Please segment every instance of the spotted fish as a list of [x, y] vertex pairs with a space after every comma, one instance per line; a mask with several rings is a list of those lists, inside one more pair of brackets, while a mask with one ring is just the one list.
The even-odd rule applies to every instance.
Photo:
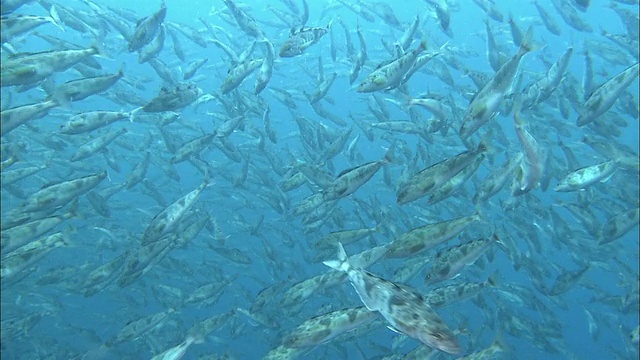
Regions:
[[324, 264], [332, 268], [346, 273], [352, 285], [358, 294], [361, 300], [370, 311], [378, 311], [387, 321], [391, 330], [414, 338], [431, 347], [453, 354], [459, 353], [461, 349], [453, 334], [436, 312], [432, 310], [430, 306], [426, 304], [424, 297], [414, 289], [391, 282], [361, 269], [352, 266], [342, 244], [338, 245], [338, 260], [325, 261]]
[[292, 29], [289, 37], [283, 44], [280, 49], [279, 54], [280, 57], [293, 57], [301, 55], [306, 49], [315, 44], [325, 35], [327, 34], [330, 29], [332, 23], [331, 22], [324, 28], [315, 27], [313, 28], [305, 28], [303, 27], [299, 30]]

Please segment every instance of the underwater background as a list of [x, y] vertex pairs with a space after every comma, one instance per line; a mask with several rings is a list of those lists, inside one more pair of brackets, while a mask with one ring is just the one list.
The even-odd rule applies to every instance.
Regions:
[[[186, 343], [184, 359], [332, 358], [366, 359], [401, 358], [423, 343], [390, 330], [383, 316], [337, 337], [273, 354], [299, 325], [315, 316], [363, 304], [346, 277], [335, 283], [299, 284], [331, 270], [322, 261], [336, 259], [337, 242], [323, 248], [315, 244], [334, 231], [371, 229], [344, 247], [349, 255], [388, 244], [416, 227], [475, 214], [479, 217], [431, 249], [399, 258], [381, 258], [366, 268], [370, 273], [427, 294], [439, 286], [484, 283], [481, 291], [434, 308], [461, 345], [461, 353], [451, 355], [433, 348], [420, 358], [638, 359], [638, 2], [537, 0], [551, 18], [545, 20], [533, 2], [497, 0], [308, 1], [308, 20], [302, 24], [304, 1], [165, 1], [164, 43], [155, 58], [170, 70], [169, 81], [127, 48], [137, 28], [161, 7], [161, 1], [29, 1], [8, 14], [3, 0], [3, 33], [16, 29], [2, 44], [2, 126], [13, 108], [52, 101], [51, 108], [2, 133], [2, 357], [8, 359], [144, 359]], [[422, 170], [475, 148], [480, 142], [488, 147], [479, 167], [442, 199], [398, 203], [399, 188]], [[499, 94], [500, 107], [472, 137], [462, 139], [459, 131], [481, 86], [474, 83], [473, 75], [496, 80], [488, 53], [499, 57], [499, 68], [519, 51], [511, 26], [532, 34], [532, 51], [523, 56], [506, 90]], [[518, 116], [546, 156], [539, 182], [519, 195], [519, 178], [534, 164], [514, 125], [514, 104], [528, 96], [527, 86], [545, 77], [550, 67], [570, 48], [574, 48], [567, 67], [550, 97], [520, 111]], [[8, 61], [33, 52], [69, 50], [45, 35], [85, 49], [95, 45], [98, 69], [76, 63], [34, 82], [4, 83], [29, 62]], [[423, 40], [432, 58], [402, 83], [371, 93], [356, 88], [373, 72], [417, 49]], [[426, 285], [425, 277], [450, 247], [495, 236], [500, 240], [466, 263], [455, 277]], [[580, 127], [576, 122], [591, 94], [611, 95], [599, 87], [636, 63], [632, 78], [614, 97], [617, 101], [592, 123]], [[613, 174], [572, 192], [555, 191], [556, 184], [575, 170], [609, 161], [616, 164]], [[61, 91], [70, 80], [114, 74], [123, 74], [115, 84], [79, 101]], [[96, 111], [124, 112], [122, 119], [76, 135], [62, 131], [73, 116]], [[344, 171], [372, 163], [380, 168], [350, 195], [327, 198]], [[482, 202], [473, 200], [484, 180], [519, 152], [525, 155], [496, 193]], [[53, 205], [33, 196], [47, 187], [107, 171], [105, 176], [78, 194], [53, 193]], [[22, 247], [8, 248], [10, 230], [55, 217], [56, 224], [38, 236], [22, 235]], [[199, 91], [182, 105], [147, 112], [145, 104], [166, 94], [183, 99], [184, 83]], [[301, 33], [317, 37], [295, 57], [279, 56], [285, 43]], [[236, 67], [261, 60], [233, 90], [223, 93], [220, 88]], [[270, 79], [258, 95], [254, 85], [267, 60], [267, 42], [276, 50]], [[111, 135], [116, 138], [81, 160], [71, 159], [88, 142]], [[234, 5], [261, 29], [257, 37], [244, 30], [230, 9]], [[10, 18], [22, 15], [39, 15], [43, 23], [23, 32]], [[446, 106], [446, 116], [409, 103], [417, 99], [433, 99]], [[176, 152], [197, 137], [209, 142], [175, 162]], [[569, 6], [588, 28], [579, 29], [564, 21], [561, 6]], [[318, 102], [326, 112], [313, 108], [310, 99], [333, 73], [337, 76]], [[410, 121], [418, 130], [390, 130], [377, 122]], [[362, 49], [357, 32], [366, 42], [366, 54], [354, 82], [349, 80]], [[144, 244], [144, 233], [161, 220], [160, 235]], [[189, 80], [183, 76], [193, 61], [208, 59]], [[300, 206], [316, 193], [324, 199], [305, 211]], [[414, 273], [400, 281], [395, 271], [414, 264]], [[158, 217], [166, 208], [179, 212], [176, 219]], [[55, 245], [36, 243], [54, 234], [61, 238]], [[555, 21], [561, 32], [553, 35], [545, 21]], [[130, 30], [129, 39], [116, 29], [116, 21]], [[437, 178], [449, 181], [457, 172], [443, 171]], [[145, 161], [147, 167], [139, 180], [132, 176]], [[497, 47], [488, 51], [488, 27]], [[10, 172], [35, 167], [25, 177]], [[37, 63], [41, 72], [56, 57]], [[417, 31], [405, 36], [417, 18]], [[240, 117], [227, 133], [220, 130]], [[584, 70], [588, 56], [593, 71]], [[178, 201], [188, 193], [196, 198]]]

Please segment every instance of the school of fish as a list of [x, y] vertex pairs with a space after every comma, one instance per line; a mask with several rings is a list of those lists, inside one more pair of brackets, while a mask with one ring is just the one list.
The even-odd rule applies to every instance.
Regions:
[[638, 359], [639, 274], [638, 269], [639, 177], [638, 136], [639, 21], [637, 0], [535, 0], [528, 2], [497, 0], [287, 0], [271, 1], [209, 0], [206, 4], [164, 0], [145, 1], [120, 7], [112, 0], [2, 0], [1, 125], [1, 352], [3, 359], [540, 359]]

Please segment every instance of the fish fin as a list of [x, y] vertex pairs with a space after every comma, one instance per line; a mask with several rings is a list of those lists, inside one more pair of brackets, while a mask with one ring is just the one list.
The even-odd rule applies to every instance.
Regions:
[[393, 142], [389, 147], [386, 152], [383, 159], [383, 162], [387, 163], [391, 163], [393, 160], [394, 159], [393, 156], [396, 145], [396, 142]]
[[518, 51], [519, 52], [523, 54], [538, 50], [542, 47], [541, 44], [532, 41], [533, 33], [533, 28], [531, 25], [523, 37], [520, 47]]
[[501, 240], [497, 234], [497, 233], [494, 232], [493, 236], [492, 234], [492, 239], [499, 247], [505, 254], [509, 254], [509, 247]]
[[511, 350], [510, 348], [505, 342], [502, 331], [499, 329], [496, 335], [496, 337], [494, 341], [490, 347], [494, 347], [498, 348], [504, 352], [508, 352]]
[[351, 267], [349, 263], [348, 257], [342, 243], [338, 243], [337, 260], [331, 260], [323, 261], [323, 264], [338, 271], [347, 272]]
[[212, 180], [212, 176], [209, 171], [209, 169], [206, 169], [205, 172], [203, 180], [203, 185], [205, 188], [210, 186], [213, 185]]
[[95, 38], [89, 48], [95, 51], [95, 55], [101, 58], [103, 58], [109, 60], [115, 60], [113, 59], [107, 55], [103, 47], [102, 46], [100, 39], [96, 38]]
[[516, 96], [513, 102], [512, 109], [512, 111], [514, 115], [514, 120], [516, 124], [521, 123], [519, 116], [522, 110], [523, 105], [523, 101], [522, 97], [518, 96]]
[[238, 307], [237, 306], [236, 311], [244, 315], [248, 318], [248, 322], [252, 327], [256, 327], [259, 326], [259, 323], [253, 319], [251, 312], [243, 308]]
[[205, 340], [203, 334], [199, 331], [194, 331], [194, 332], [188, 335], [187, 337], [187, 341], [190, 339], [192, 339], [193, 343], [196, 344], [201, 344], [205, 342]]
[[423, 39], [420, 43], [419, 48], [418, 46], [418, 51], [421, 52], [427, 49], [427, 43], [426, 39]]
[[77, 233], [77, 229], [71, 225], [69, 225], [63, 230], [62, 235], [62, 241], [65, 247], [77, 247], [77, 245], [72, 242], [71, 239], [71, 235]]
[[609, 181], [615, 173], [615, 169], [610, 175], [605, 178], [601, 180], [600, 179], [600, 183], [605, 183]]
[[327, 30], [330, 30], [333, 24], [335, 19], [333, 17], [329, 22], [327, 26]]
[[64, 32], [66, 30], [64, 27], [63, 23], [60, 18], [57, 9], [56, 5], [52, 5], [49, 11], [50, 18], [52, 23]]
[[78, 211], [78, 206], [79, 202], [77, 197], [72, 203], [67, 211], [63, 216], [63, 217], [67, 218], [67, 219], [76, 217], [79, 215], [77, 209]]
[[475, 150], [478, 154], [489, 152], [492, 150], [491, 146], [490, 145], [492, 132], [487, 132], [480, 140]]
[[487, 284], [488, 284], [493, 287], [495, 287], [499, 285], [499, 281], [500, 275], [499, 270], [495, 270], [490, 276], [487, 280]]
[[489, 221], [486, 215], [483, 211], [481, 207], [481, 204], [476, 204], [476, 206], [474, 214], [471, 216], [475, 216], [476, 220], [482, 223], [489, 224]]
[[130, 122], [133, 123], [134, 121], [134, 119], [138, 112], [142, 111], [143, 107], [138, 107], [130, 112], [128, 117]]

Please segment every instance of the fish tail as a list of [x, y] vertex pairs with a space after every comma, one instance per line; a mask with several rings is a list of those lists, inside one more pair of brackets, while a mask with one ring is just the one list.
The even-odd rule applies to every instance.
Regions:
[[487, 219], [486, 215], [483, 212], [480, 205], [478, 204], [476, 204], [476, 210], [475, 208], [474, 216], [476, 216], [478, 220], [478, 221], [485, 222], [485, 223], [488, 222]]
[[509, 254], [510, 252], [510, 250], [507, 244], [502, 240], [500, 238], [497, 233], [494, 232], [494, 233], [492, 236], [491, 240], [495, 242], [495, 243], [505, 254]]
[[117, 74], [120, 77], [124, 76], [124, 70], [126, 67], [126, 63], [122, 63], [119, 68]]
[[69, 225], [63, 230], [61, 239], [64, 247], [76, 247], [74, 243], [71, 240], [71, 235], [75, 234], [77, 231], [77, 229], [71, 225]]
[[494, 152], [494, 149], [491, 145], [491, 133], [488, 132], [481, 138], [476, 148], [475, 149], [475, 153], [478, 155], [486, 153], [490, 153]]
[[523, 55], [530, 52], [538, 50], [541, 46], [540, 44], [533, 42], [532, 37], [533, 39], [533, 28], [530, 26], [524, 36], [520, 45], [519, 52]]
[[66, 31], [64, 27], [63, 23], [60, 18], [57, 9], [56, 5], [52, 5], [49, 11], [49, 16], [51, 24], [52, 23], [62, 31]]
[[423, 39], [420, 44], [418, 49], [420, 50], [418, 51], [423, 51], [427, 49], [427, 43], [426, 39]]
[[71, 218], [76, 217], [78, 214], [78, 198], [76, 198], [73, 202], [68, 210], [63, 216], [68, 219]]
[[327, 266], [335, 270], [344, 272], [348, 272], [351, 268], [348, 257], [342, 243], [338, 243], [337, 260], [329, 260], [322, 262]]
[[506, 343], [504, 339], [503, 334], [501, 330], [498, 330], [496, 337], [492, 345], [490, 346], [501, 350], [504, 352], [509, 352], [510, 348]]
[[130, 122], [133, 123], [136, 115], [137, 115], [138, 112], [142, 111], [143, 107], [138, 107], [130, 112], [128, 117]]
[[212, 175], [208, 169], [206, 169], [205, 172], [202, 185], [203, 187], [204, 188], [209, 187], [211, 184], [212, 186]]
[[204, 337], [200, 331], [194, 331], [194, 332], [188, 335], [186, 340], [187, 342], [191, 341], [195, 344], [201, 344], [205, 342]]
[[512, 110], [514, 114], [514, 118], [519, 115], [519, 114], [522, 110], [523, 106], [523, 100], [522, 96], [515, 96], [513, 103]]
[[327, 30], [330, 30], [335, 20], [333, 17], [329, 22], [327, 26]]
[[396, 142], [395, 142], [391, 144], [391, 145], [387, 150], [383, 159], [384, 162], [387, 163], [391, 163], [393, 160], [393, 156], [394, 150], [396, 146]]
[[401, 99], [402, 100], [398, 100], [390, 98], [385, 98], [384, 100], [388, 102], [396, 105], [406, 112], [410, 110], [411, 106], [415, 105], [411, 102], [415, 99], [409, 95], [403, 94], [398, 95]]
[[499, 285], [499, 276], [500, 278], [499, 270], [495, 270], [490, 276], [487, 280], [487, 284], [493, 287], [495, 287]]

